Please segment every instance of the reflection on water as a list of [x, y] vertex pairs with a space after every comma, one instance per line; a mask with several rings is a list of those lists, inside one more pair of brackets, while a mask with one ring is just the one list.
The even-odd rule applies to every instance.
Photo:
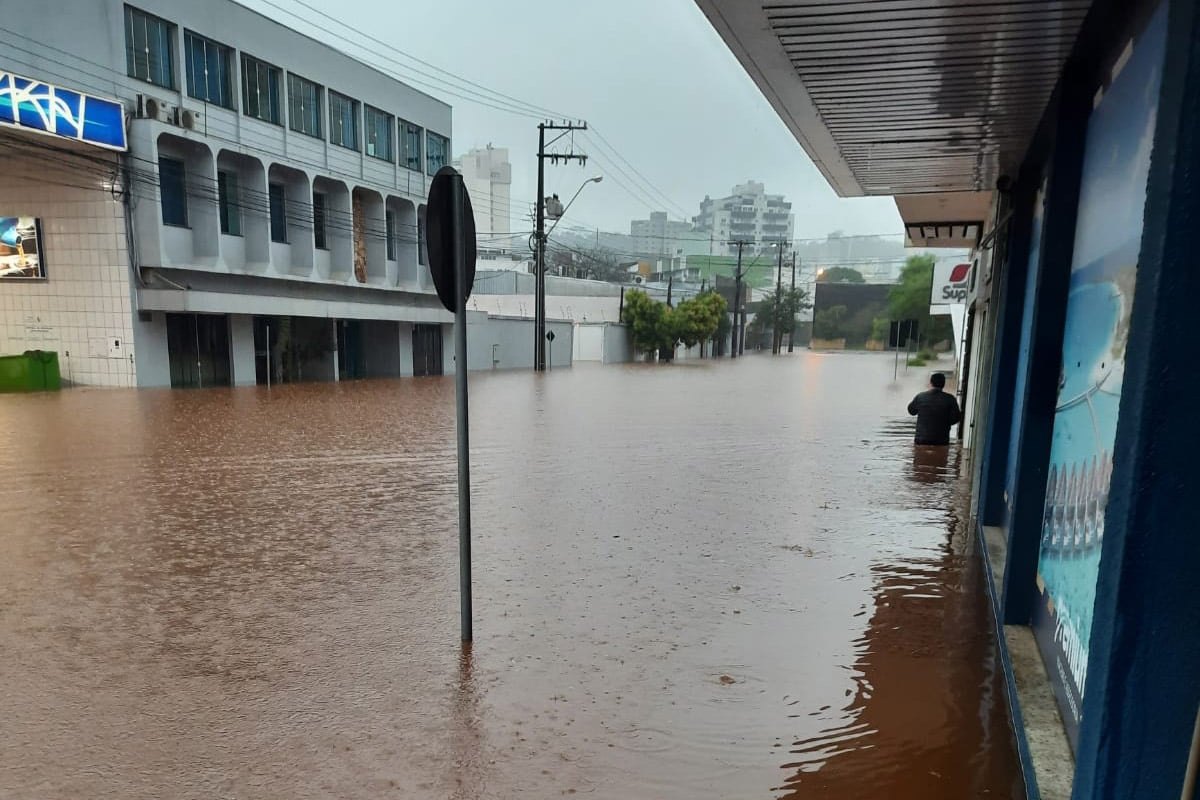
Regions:
[[887, 357], [798, 355], [789, 358], [485, 375], [472, 379], [477, 642], [465, 650], [458, 644], [452, 382], [440, 379], [180, 392], [75, 390], [58, 395], [0, 398], [0, 647], [0, 735], [7, 745], [0, 797], [478, 798], [915, 797], [1020, 796], [973, 543], [959, 509], [956, 454], [914, 452], [904, 406], [921, 377], [893, 385]]

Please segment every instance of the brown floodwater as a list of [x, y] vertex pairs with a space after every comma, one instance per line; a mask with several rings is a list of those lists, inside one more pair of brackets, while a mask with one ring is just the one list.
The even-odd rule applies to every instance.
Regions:
[[958, 454], [915, 451], [903, 409], [924, 378], [914, 372], [893, 383], [890, 356], [805, 354], [671, 365], [580, 366], [540, 377], [522, 371], [471, 376], [476, 643], [466, 651], [459, 644], [453, 381], [439, 378], [227, 390], [73, 390], [51, 395], [0, 397], [0, 798], [688, 798], [1005, 798], [1022, 796], [975, 544], [965, 521]]

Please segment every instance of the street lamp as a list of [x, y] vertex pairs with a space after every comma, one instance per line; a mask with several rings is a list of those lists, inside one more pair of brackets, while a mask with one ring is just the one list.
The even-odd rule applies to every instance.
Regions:
[[586, 186], [591, 183], [600, 183], [603, 179], [603, 175], [597, 175], [584, 181], [571, 199], [557, 216], [551, 228], [546, 235], [546, 239], [552, 234], [559, 222]]
[[[555, 206], [552, 211], [555, 220], [549, 232], [541, 233], [545, 212], [550, 209], [548, 198], [539, 197], [538, 216], [537, 220], [535, 266], [535, 340], [534, 367], [535, 371], [544, 371], [546, 363], [545, 352], [546, 341], [545, 292], [545, 274], [546, 270], [545, 257], [546, 243], [549, 236], [570, 207], [589, 183], [598, 183], [602, 181], [602, 176], [595, 176], [584, 181], [565, 207], [561, 207], [555, 195]], [[542, 191], [542, 184], [539, 172], [539, 195]]]

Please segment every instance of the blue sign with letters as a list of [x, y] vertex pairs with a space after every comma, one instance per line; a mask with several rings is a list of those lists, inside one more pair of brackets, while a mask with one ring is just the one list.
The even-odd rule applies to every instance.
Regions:
[[0, 123], [38, 132], [63, 137], [109, 149], [123, 151], [127, 150], [123, 107], [119, 102], [90, 95], [0, 71]]

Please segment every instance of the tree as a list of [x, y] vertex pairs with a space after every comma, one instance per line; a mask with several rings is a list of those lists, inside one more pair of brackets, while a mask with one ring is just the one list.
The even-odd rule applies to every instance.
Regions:
[[918, 334], [922, 340], [931, 344], [953, 338], [952, 325], [947, 317], [930, 317], [929, 310], [935, 259], [931, 254], [911, 255], [902, 270], [899, 283], [890, 290], [888, 302], [889, 317], [895, 321], [916, 320]]
[[821, 282], [838, 283], [853, 283], [858, 284], [865, 283], [865, 279], [861, 273], [856, 270], [845, 267], [833, 267], [823, 271], [820, 277]]
[[715, 334], [726, 309], [726, 301], [717, 293], [704, 293], [693, 298], [682, 301], [668, 314], [672, 323], [674, 339], [689, 348], [708, 340]]
[[793, 335], [797, 317], [801, 311], [813, 307], [804, 288], [787, 288], [780, 292], [773, 291], [761, 301], [755, 319], [755, 326], [763, 333], [769, 328], [773, 331], [773, 352], [778, 353], [781, 347], [784, 333]]
[[845, 316], [847, 312], [847, 307], [843, 305], [836, 305], [818, 312], [814, 315], [813, 328], [813, 337], [818, 339], [831, 340], [843, 338], [844, 334], [842, 327]]
[[629, 325], [635, 350], [649, 355], [658, 351], [674, 347], [675, 340], [674, 333], [671, 329], [673, 321], [668, 318], [671, 310], [666, 305], [651, 298], [644, 291], [632, 290], [626, 293], [622, 321]]

